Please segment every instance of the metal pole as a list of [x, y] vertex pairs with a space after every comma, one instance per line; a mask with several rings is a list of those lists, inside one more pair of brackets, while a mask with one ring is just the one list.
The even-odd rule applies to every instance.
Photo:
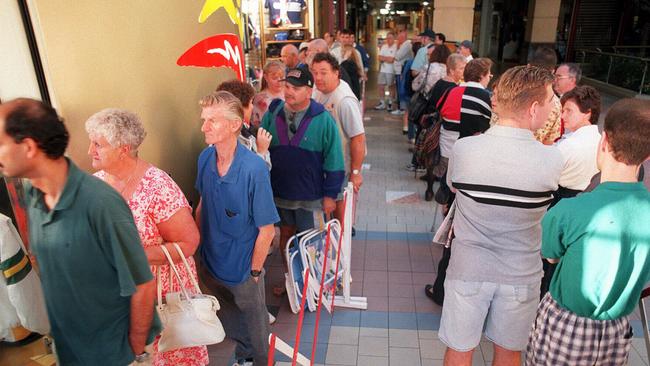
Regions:
[[611, 71], [613, 61], [613, 57], [611, 56], [609, 56], [609, 60], [610, 60], [607, 74], [605, 82], [608, 83], [609, 83], [609, 79]]
[[639, 89], [639, 94], [643, 94], [642, 93], [644, 86], [646, 76], [648, 68], [648, 63], [646, 60], [644, 70], [641, 82]]

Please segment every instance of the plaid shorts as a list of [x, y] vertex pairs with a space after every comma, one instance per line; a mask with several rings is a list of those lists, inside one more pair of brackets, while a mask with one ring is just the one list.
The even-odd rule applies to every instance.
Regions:
[[573, 366], [588, 365], [626, 365], [632, 340], [632, 330], [627, 317], [611, 320], [595, 320], [579, 316], [559, 306], [549, 293], [546, 293], [538, 308], [537, 315], [530, 334], [526, 354], [525, 365], [550, 365], [554, 366], [567, 365]]

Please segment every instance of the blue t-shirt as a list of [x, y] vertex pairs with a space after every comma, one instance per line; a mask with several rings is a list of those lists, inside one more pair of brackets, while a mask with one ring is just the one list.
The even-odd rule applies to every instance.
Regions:
[[218, 173], [216, 163], [216, 147], [210, 146], [203, 150], [199, 157], [196, 187], [202, 198], [201, 221], [201, 241], [200, 252], [203, 260], [211, 274], [224, 283], [232, 286], [240, 284], [247, 280], [250, 274], [253, 251], [260, 227], [278, 222], [279, 218], [273, 199], [268, 168], [261, 158], [238, 143], [233, 161], [226, 175], [222, 177]]
[[424, 66], [428, 65], [428, 51], [430, 47], [433, 47], [433, 43], [429, 45], [423, 45], [418, 51], [413, 61], [411, 66], [411, 70], [417, 71], [420, 72]]

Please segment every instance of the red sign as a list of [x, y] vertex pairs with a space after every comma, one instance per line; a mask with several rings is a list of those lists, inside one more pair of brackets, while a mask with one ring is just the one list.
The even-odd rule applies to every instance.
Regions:
[[177, 65], [182, 66], [209, 67], [227, 67], [235, 71], [240, 81], [245, 81], [245, 74], [244, 55], [240, 40], [235, 34], [225, 33], [227, 34], [219, 34], [205, 39], [199, 42], [186, 51], [177, 61]]

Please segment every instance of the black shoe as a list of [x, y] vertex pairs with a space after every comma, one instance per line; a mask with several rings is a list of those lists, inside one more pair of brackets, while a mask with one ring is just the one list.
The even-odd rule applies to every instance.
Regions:
[[356, 234], [356, 231], [354, 227], [352, 227], [351, 230], [351, 235], [353, 238]]
[[420, 175], [419, 180], [423, 181], [428, 182], [428, 177], [426, 174], [421, 176]]
[[438, 305], [441, 306], [443, 305], [443, 301], [444, 299], [439, 296], [436, 296], [436, 295], [433, 290], [433, 285], [428, 283], [425, 287], [425, 295], [428, 297]]

